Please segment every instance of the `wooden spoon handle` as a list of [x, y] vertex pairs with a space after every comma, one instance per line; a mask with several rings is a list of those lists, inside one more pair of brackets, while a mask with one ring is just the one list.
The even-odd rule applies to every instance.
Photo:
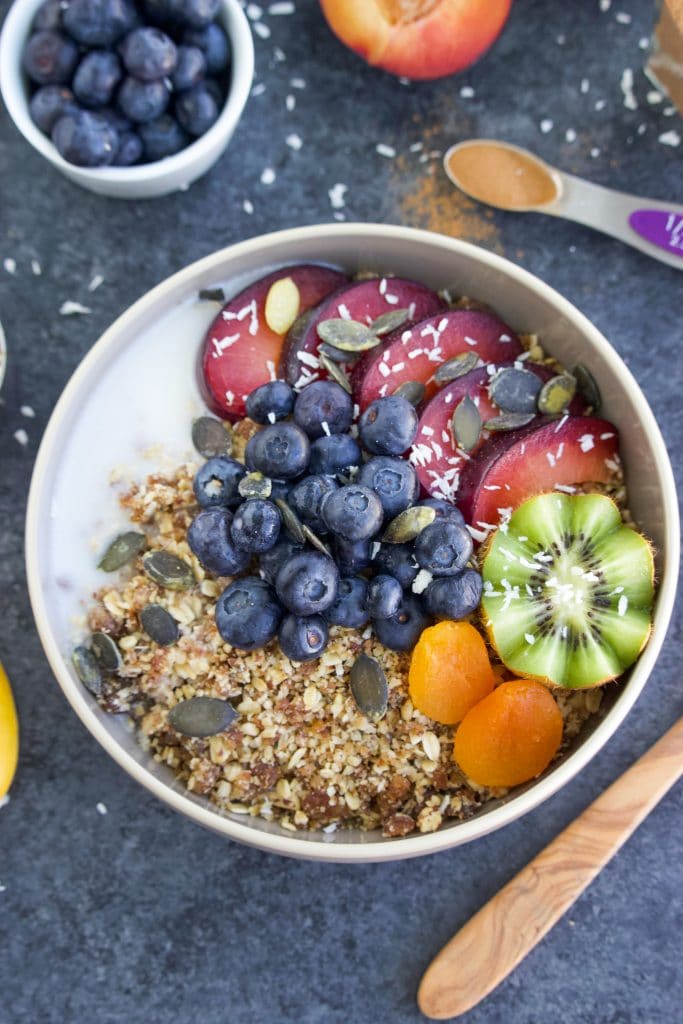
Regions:
[[457, 1016], [472, 1008], [507, 976], [567, 910], [638, 826], [683, 772], [683, 721], [682, 717], [662, 738], [603, 793], [571, 824], [466, 923], [433, 960], [423, 977], [418, 994], [418, 1004], [425, 1015], [433, 1019], [445, 1019]]

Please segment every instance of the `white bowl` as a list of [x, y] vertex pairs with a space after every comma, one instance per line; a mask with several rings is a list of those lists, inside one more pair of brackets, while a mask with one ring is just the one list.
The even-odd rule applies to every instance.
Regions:
[[224, 107], [217, 121], [206, 133], [177, 154], [155, 162], [131, 167], [82, 168], [70, 163], [62, 158], [49, 138], [35, 125], [30, 115], [28, 83], [22, 67], [22, 57], [32, 21], [43, 0], [15, 0], [6, 18], [0, 38], [0, 91], [8, 111], [16, 126], [28, 142], [67, 178], [92, 192], [117, 198], [136, 199], [161, 196], [188, 186], [207, 171], [219, 158], [229, 143], [249, 95], [254, 71], [254, 47], [249, 24], [238, 0], [221, 0], [219, 19], [229, 38], [232, 55], [230, 87]]
[[[423, 855], [470, 841], [519, 817], [550, 796], [581, 770], [618, 727], [642, 690], [661, 647], [674, 601], [679, 553], [679, 528], [675, 486], [667, 452], [653, 415], [632, 375], [606, 339], [577, 309], [537, 278], [494, 254], [451, 238], [397, 226], [332, 224], [282, 231], [237, 244], [193, 264], [153, 289], [121, 316], [92, 349], [75, 372], [53, 412], [38, 454], [29, 496], [26, 537], [28, 581], [37, 626], [50, 664], [68, 700], [91, 733], [126, 771], [172, 807], [221, 834], [272, 852], [329, 861], [381, 861]], [[341, 830], [332, 834], [290, 832], [259, 819], [221, 813], [205, 799], [191, 794], [141, 748], [125, 719], [104, 713], [76, 678], [69, 659], [76, 632], [73, 618], [104, 579], [94, 567], [96, 553], [124, 521], [108, 480], [113, 466], [140, 476], [193, 455], [188, 437], [190, 420], [203, 408], [195, 377], [196, 352], [216, 306], [195, 299], [200, 288], [223, 287], [229, 295], [274, 266], [308, 260], [340, 264], [350, 271], [366, 269], [418, 278], [437, 288], [448, 287], [490, 303], [517, 331], [538, 332], [548, 351], [567, 364], [582, 361], [592, 370], [603, 393], [605, 415], [619, 426], [633, 515], [658, 550], [658, 588], [652, 636], [640, 659], [618, 687], [610, 687], [603, 716], [592, 721], [567, 755], [539, 779], [466, 821], [453, 823], [434, 833], [387, 840], [376, 834]], [[162, 441], [164, 453], [145, 459], [141, 453]]]

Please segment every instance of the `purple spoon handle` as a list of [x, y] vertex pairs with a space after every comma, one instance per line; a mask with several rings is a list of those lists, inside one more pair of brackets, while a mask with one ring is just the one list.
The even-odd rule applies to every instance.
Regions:
[[631, 213], [628, 220], [631, 228], [648, 241], [683, 260], [683, 214], [660, 209], [638, 209]]

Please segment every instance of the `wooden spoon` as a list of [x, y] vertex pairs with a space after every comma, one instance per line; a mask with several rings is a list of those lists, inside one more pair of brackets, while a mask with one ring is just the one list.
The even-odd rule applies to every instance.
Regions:
[[574, 902], [683, 773], [683, 721], [682, 717], [663, 737], [603, 793], [571, 824], [466, 923], [433, 960], [423, 977], [418, 994], [418, 1006], [427, 1017], [441, 1020], [455, 1017], [469, 1010], [493, 990], [513, 970]]

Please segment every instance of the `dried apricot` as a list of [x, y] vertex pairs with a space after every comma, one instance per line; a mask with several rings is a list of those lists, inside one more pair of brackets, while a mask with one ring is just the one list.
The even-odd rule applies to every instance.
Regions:
[[559, 748], [562, 737], [563, 719], [556, 702], [547, 688], [539, 682], [527, 679], [517, 679], [502, 684], [472, 708], [463, 719], [456, 732], [454, 748], [454, 758], [462, 770], [472, 781], [485, 786], [506, 787], [520, 784], [536, 777], [546, 768]]
[[414, 706], [424, 714], [442, 724], [454, 724], [462, 720], [470, 709], [493, 690], [495, 679], [484, 640], [479, 632], [468, 622], [444, 620], [423, 631], [412, 653], [409, 675], [409, 693]]

